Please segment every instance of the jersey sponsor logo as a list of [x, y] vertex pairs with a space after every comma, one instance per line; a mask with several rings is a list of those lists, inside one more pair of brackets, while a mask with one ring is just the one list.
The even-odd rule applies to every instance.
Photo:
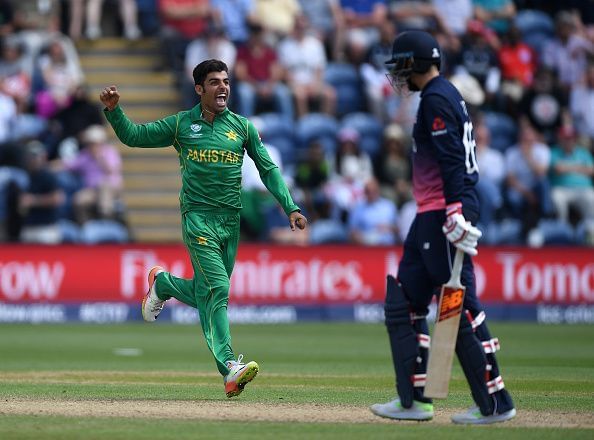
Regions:
[[232, 151], [209, 149], [198, 150], [194, 149], [189, 149], [186, 159], [198, 162], [217, 163], [219, 162], [224, 164], [233, 163], [231, 164], [240, 163], [240, 155]]
[[202, 127], [202, 125], [200, 124], [191, 124], [190, 126], [190, 130], [194, 132], [197, 132], [201, 131]]
[[437, 116], [433, 119], [432, 126], [432, 136], [436, 136], [441, 135], [447, 133], [447, 131], [445, 123], [441, 117]]
[[237, 133], [236, 133], [232, 130], [231, 130], [226, 133], [227, 139], [232, 141], [236, 141], [238, 137]]

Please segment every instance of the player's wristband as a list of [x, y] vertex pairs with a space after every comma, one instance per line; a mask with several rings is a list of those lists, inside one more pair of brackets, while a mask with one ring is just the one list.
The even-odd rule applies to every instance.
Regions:
[[461, 213], [462, 211], [462, 203], [460, 202], [453, 202], [455, 203], [448, 204], [446, 207], [446, 215], [449, 216], [457, 212]]

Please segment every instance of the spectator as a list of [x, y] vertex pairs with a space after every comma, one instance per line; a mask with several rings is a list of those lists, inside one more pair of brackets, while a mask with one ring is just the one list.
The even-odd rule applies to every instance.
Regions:
[[368, 154], [363, 151], [359, 148], [360, 136], [357, 131], [349, 127], [345, 127], [340, 130], [338, 134], [338, 147], [336, 151], [330, 182], [326, 186], [326, 191], [331, 203], [333, 211], [332, 217], [345, 222], [348, 218], [349, 213], [356, 203], [362, 198], [364, 185], [367, 180], [373, 176], [372, 162]]
[[594, 58], [588, 63], [583, 80], [573, 86], [571, 91], [569, 107], [576, 129], [580, 135], [589, 140], [589, 145], [594, 147], [594, 111], [591, 110], [594, 109]]
[[156, 68], [160, 70], [173, 70], [181, 80], [184, 73], [184, 60], [187, 47], [191, 41], [202, 36], [205, 32], [213, 12], [209, 0], [158, 0], [158, 10], [161, 21], [160, 37], [164, 65]]
[[0, 63], [0, 91], [9, 96], [14, 100], [20, 112], [28, 112], [30, 107], [32, 90], [32, 81], [30, 72], [27, 69], [26, 61], [24, 57], [24, 49], [23, 44], [14, 38], [7, 38], [0, 41], [1, 48]]
[[373, 162], [374, 175], [376, 176], [383, 196], [391, 200], [398, 206], [400, 206], [412, 198], [411, 171], [409, 153], [407, 148], [409, 139], [400, 125], [393, 123], [384, 128], [383, 141], [381, 151], [375, 158]]
[[310, 104], [312, 100], [321, 101], [321, 110], [330, 115], [335, 115], [336, 93], [333, 87], [324, 81], [324, 71], [327, 64], [327, 60], [323, 45], [319, 38], [307, 33], [308, 27], [307, 19], [303, 16], [298, 16], [292, 34], [281, 41], [278, 47], [278, 52], [280, 56], [280, 62], [287, 74], [287, 82], [295, 99], [296, 113], [298, 118], [310, 112]]
[[473, 20], [468, 23], [468, 31], [466, 35], [463, 39], [461, 49], [457, 55], [454, 62], [456, 66], [453, 71], [457, 74], [469, 74], [478, 80], [486, 95], [485, 99], [487, 103], [492, 103], [495, 96], [499, 89], [501, 75], [497, 53], [499, 46], [499, 40], [492, 30], [488, 29], [481, 21]]
[[588, 55], [594, 55], [594, 42], [589, 40], [578, 32], [580, 28], [580, 23], [574, 14], [568, 11], [560, 11], [555, 18], [556, 30], [556, 36], [545, 44], [543, 48], [542, 63], [556, 72], [560, 84], [567, 93], [572, 85], [580, 81], [585, 71]]
[[[90, 100], [87, 87], [81, 83], [74, 91], [70, 105], [58, 111], [52, 118], [50, 122], [53, 143], [49, 147], [49, 160], [55, 159], [60, 153], [60, 149], [59, 145], [66, 140], [70, 140], [78, 142], [79, 136], [83, 131], [92, 125], [103, 125], [104, 119], [101, 110], [95, 102]], [[81, 149], [76, 144], [75, 152]]]
[[81, 135], [81, 144], [83, 148], [77, 156], [63, 161], [64, 169], [79, 176], [83, 187], [73, 195], [73, 206], [75, 219], [80, 226], [92, 219], [115, 219], [123, 185], [122, 162], [120, 154], [116, 146], [108, 142], [105, 128], [101, 125], [94, 125], [87, 128]]
[[190, 108], [198, 103], [198, 97], [194, 90], [195, 86], [193, 76], [193, 71], [194, 67], [204, 60], [211, 59], [220, 59], [226, 63], [231, 72], [234, 67], [238, 50], [226, 36], [222, 27], [212, 22], [207, 26], [204, 35], [191, 41], [187, 47], [185, 57], [185, 75], [182, 81], [183, 93], [183, 98], [186, 108]]
[[324, 192], [324, 188], [330, 177], [330, 165], [325, 155], [324, 148], [320, 141], [315, 140], [308, 146], [305, 157], [298, 162], [295, 173], [295, 184], [303, 193], [301, 197], [303, 205], [309, 214], [308, 218], [314, 221], [320, 217], [325, 217], [324, 213], [328, 212], [328, 206], [329, 202]]
[[306, 16], [313, 30], [324, 44], [326, 51], [327, 58], [333, 61], [337, 61], [341, 60], [342, 54], [341, 42], [343, 41], [344, 27], [342, 12], [339, 0], [299, 0], [303, 12]]
[[[447, 54], [459, 50], [460, 40], [457, 34], [450, 28], [447, 16], [455, 17], [465, 22], [464, 14], [469, 12], [464, 10], [464, 4], [449, 4], [450, 11], [456, 11], [455, 14], [450, 13], [445, 16], [440, 12], [434, 3], [428, 0], [401, 0], [392, 3], [391, 14], [400, 30], [420, 29], [425, 30], [433, 34], [438, 42], [443, 53]], [[449, 68], [445, 62], [442, 62], [441, 71], [448, 72]], [[454, 3], [459, 3], [463, 0], [458, 0]], [[461, 9], [455, 9], [460, 5]], [[446, 3], [453, 3], [450, 0]], [[459, 22], [455, 25], [460, 26]], [[445, 5], [439, 5], [443, 8]], [[446, 59], [451, 57], [447, 55]]]
[[[254, 162], [251, 158], [246, 156], [243, 161], [242, 168], [241, 204], [242, 206], [240, 222], [242, 236], [247, 239], [254, 240], [259, 240], [267, 238], [267, 233], [265, 217], [268, 212], [270, 207], [274, 206], [278, 203], [262, 182], [257, 168]], [[283, 165], [281, 156], [277, 148], [269, 144], [264, 144], [267, 152], [282, 173], [283, 169]], [[285, 228], [286, 226], [286, 214], [285, 216]]]
[[341, 8], [346, 31], [346, 39], [349, 40], [349, 34], [355, 32], [363, 35], [365, 39], [364, 44], [367, 49], [379, 36], [377, 30], [378, 26], [388, 18], [388, 13], [387, 2], [384, 0], [340, 0]]
[[249, 35], [249, 27], [256, 22], [255, 8], [255, 4], [254, 0], [217, 0], [211, 2], [213, 8], [213, 12], [217, 22], [222, 26], [228, 38], [234, 45], [239, 46], [247, 42]]
[[296, 25], [297, 18], [302, 12], [298, 0], [255, 0], [255, 9], [254, 14], [258, 21], [262, 25], [273, 43], [286, 37], [292, 32]]
[[12, 140], [12, 129], [18, 113], [16, 104], [13, 98], [7, 95], [0, 89], [0, 154], [0, 159], [2, 159], [2, 164], [4, 164], [4, 160], [3, 156], [5, 146], [2, 145]]
[[239, 100], [239, 113], [248, 117], [254, 115], [259, 108], [273, 103], [276, 111], [282, 114], [289, 120], [294, 120], [294, 112], [291, 92], [283, 80], [285, 73], [278, 59], [276, 50], [266, 42], [262, 26], [256, 24], [250, 26], [250, 36], [247, 44], [239, 47], [235, 69], [235, 79], [237, 83], [237, 92]]
[[508, 31], [502, 38], [503, 43], [498, 52], [498, 56], [502, 79], [501, 87], [503, 94], [515, 104], [520, 100], [526, 88], [531, 87], [538, 64], [537, 56], [533, 49], [521, 40], [521, 35], [519, 29], [515, 26], [511, 26]]
[[298, 162], [295, 173], [295, 186], [303, 192], [298, 196], [302, 201], [305, 211], [309, 213], [309, 218], [313, 219], [310, 225], [309, 244], [340, 243], [348, 242], [348, 233], [345, 225], [337, 215], [338, 211], [333, 205], [332, 188], [333, 183], [329, 183], [331, 178], [331, 165], [325, 153], [322, 143], [314, 139], [308, 146], [305, 156]]
[[500, 35], [501, 35], [508, 31], [509, 27], [516, 15], [516, 8], [513, 0], [473, 0], [474, 10], [474, 16]]
[[0, 0], [0, 39], [12, 33], [14, 29], [13, 21], [14, 19], [14, 7], [11, 0]]
[[35, 97], [36, 105], [36, 113], [40, 116], [48, 119], [55, 115], [58, 111], [70, 105], [76, 88], [82, 84], [83, 79], [82, 72], [79, 67], [72, 60], [68, 59], [63, 45], [61, 39], [53, 39], [49, 44], [47, 48], [47, 52], [39, 57], [39, 66], [43, 80], [43, 89], [37, 93]]
[[360, 74], [363, 81], [366, 98], [368, 107], [377, 119], [385, 122], [389, 121], [394, 110], [397, 104], [397, 98], [389, 81], [386, 75], [387, 71], [385, 61], [391, 57], [393, 41], [396, 35], [396, 27], [392, 20], [385, 20], [379, 28], [380, 36], [379, 40], [371, 45], [367, 54], [366, 61], [360, 66]]
[[490, 132], [488, 126], [477, 118], [477, 124], [474, 128], [474, 137], [476, 145], [476, 156], [480, 171], [480, 177], [477, 183], [476, 187], [480, 203], [479, 222], [482, 228], [487, 229], [492, 225], [503, 206], [503, 183], [506, 175], [505, 160], [503, 154], [490, 146]]
[[18, 196], [18, 208], [22, 223], [20, 234], [20, 240], [25, 243], [58, 244], [63, 240], [59, 225], [59, 210], [64, 201], [64, 193], [60, 188], [56, 176], [50, 171], [47, 161], [47, 154], [43, 145], [38, 141], [32, 141], [25, 145], [26, 155], [26, 166], [29, 176], [29, 187]]
[[472, 19], [474, 13], [472, 0], [431, 0], [433, 7], [437, 14], [447, 27], [457, 38], [461, 39], [467, 31], [468, 21]]
[[138, 21], [141, 33], [146, 36], [154, 36], [158, 34], [160, 26], [160, 22], [158, 10], [158, 0], [135, 0], [137, 5]]
[[356, 244], [367, 245], [392, 245], [396, 244], [398, 240], [397, 219], [397, 212], [395, 204], [390, 200], [381, 196], [379, 184], [375, 178], [371, 178], [365, 182], [364, 190], [365, 198], [354, 206], [349, 216], [348, 225], [351, 242]]
[[[69, 9], [70, 22], [68, 28], [68, 33], [71, 38], [75, 40], [79, 39], [82, 33], [83, 21], [86, 21], [86, 27], [85, 36], [92, 41], [102, 37], [103, 33], [102, 24], [102, 20], [104, 5], [104, 0], [70, 0], [68, 7]], [[117, 0], [120, 17], [123, 27], [123, 33], [124, 37], [130, 40], [135, 40], [141, 37], [142, 33], [138, 25], [138, 6], [135, 0]]]
[[43, 1], [35, 0], [19, 0], [13, 2], [14, 12], [13, 23], [16, 32], [29, 31], [41, 31], [45, 33], [59, 33], [60, 29], [60, 0], [47, 0]]
[[550, 188], [547, 178], [551, 155], [549, 147], [539, 140], [537, 132], [528, 119], [523, 118], [519, 125], [520, 130], [518, 144], [509, 148], [505, 153], [505, 167], [507, 171], [506, 179], [507, 189], [507, 199], [512, 215], [522, 221], [522, 234], [525, 238], [529, 231], [533, 229], [541, 218], [552, 214], [552, 203], [550, 197]]
[[529, 118], [531, 123], [543, 136], [547, 143], [553, 143], [557, 132], [563, 121], [569, 117], [567, 96], [557, 83], [555, 73], [551, 69], [544, 67], [540, 67], [536, 72], [533, 84], [525, 91], [522, 99], [517, 105], [510, 108], [514, 110], [515, 116], [525, 115]]
[[591, 152], [577, 143], [576, 133], [573, 127], [569, 125], [563, 125], [559, 131], [558, 138], [559, 144], [553, 147], [551, 153], [551, 159], [550, 178], [552, 199], [558, 218], [566, 223], [570, 221], [570, 208], [578, 212], [581, 220], [588, 226], [590, 237], [594, 238], [594, 187], [592, 179], [594, 175], [594, 161]]

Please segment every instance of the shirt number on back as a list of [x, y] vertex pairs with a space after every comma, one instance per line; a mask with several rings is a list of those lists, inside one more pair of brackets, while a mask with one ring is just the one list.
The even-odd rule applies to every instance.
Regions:
[[466, 121], [464, 124], [463, 144], [465, 149], [465, 162], [466, 170], [467, 174], [471, 174], [479, 171], [478, 164], [476, 158], [476, 143], [473, 136], [473, 127], [472, 122]]

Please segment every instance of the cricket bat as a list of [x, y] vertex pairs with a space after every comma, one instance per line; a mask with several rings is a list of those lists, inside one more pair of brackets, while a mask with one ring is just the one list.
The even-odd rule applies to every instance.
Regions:
[[431, 340], [424, 396], [432, 398], [443, 398], [447, 397], [459, 325], [463, 304], [465, 289], [461, 282], [461, 272], [464, 255], [463, 250], [457, 249], [451, 274], [449, 281], [441, 287], [441, 293], [437, 310], [435, 324]]

